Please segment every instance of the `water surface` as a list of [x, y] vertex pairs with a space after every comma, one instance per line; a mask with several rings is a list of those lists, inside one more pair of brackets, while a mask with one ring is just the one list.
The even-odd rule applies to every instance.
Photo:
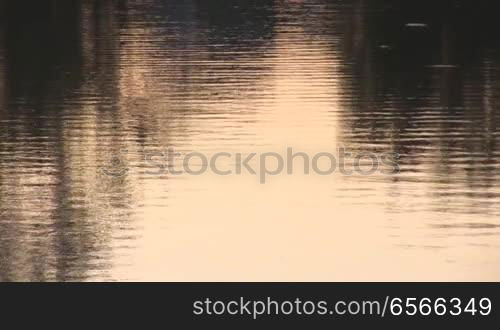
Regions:
[[[376, 1], [279, 0], [227, 1], [188, 0], [182, 1], [142, 0], [90, 1], [0, 1], [0, 281], [187, 280], [348, 281], [369, 280], [500, 280], [500, 260], [500, 130], [500, 50], [495, 19], [487, 7], [461, 1], [424, 2]], [[328, 176], [283, 173], [262, 185], [254, 175], [149, 175], [143, 157], [172, 148], [181, 152], [280, 152], [289, 147], [312, 152], [334, 150], [339, 144], [355, 152], [398, 153], [399, 173], [347, 176], [337, 172]], [[123, 175], [111, 176], [102, 171], [112, 164], [120, 164]]]

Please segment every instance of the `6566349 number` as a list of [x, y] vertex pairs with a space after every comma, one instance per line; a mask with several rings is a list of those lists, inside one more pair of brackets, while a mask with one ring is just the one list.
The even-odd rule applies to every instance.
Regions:
[[442, 316], [447, 315], [458, 316], [466, 314], [474, 316], [487, 316], [491, 314], [492, 310], [492, 301], [488, 298], [472, 298], [465, 300], [458, 298], [447, 299], [443, 298], [432, 299], [428, 298], [392, 298], [390, 305], [390, 311], [392, 315], [397, 316], [405, 315], [410, 316], [428, 316], [433, 315]]

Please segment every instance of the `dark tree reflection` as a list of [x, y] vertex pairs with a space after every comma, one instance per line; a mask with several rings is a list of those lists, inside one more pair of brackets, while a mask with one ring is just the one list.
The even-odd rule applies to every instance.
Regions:
[[[500, 118], [496, 105], [500, 96], [496, 92], [499, 82], [494, 73], [500, 64], [499, 46], [493, 39], [498, 28], [487, 14], [479, 19], [479, 13], [485, 14], [485, 10], [464, 2], [450, 1], [441, 3], [413, 2], [409, 5], [396, 2], [386, 2], [384, 7], [369, 1], [359, 1], [344, 10], [348, 18], [340, 27], [346, 32], [343, 38], [344, 60], [348, 64], [342, 69], [346, 77], [344, 102], [346, 109], [342, 135], [346, 142], [357, 145], [362, 149], [389, 150], [399, 153], [403, 173], [422, 173], [432, 174], [434, 189], [433, 194], [444, 201], [448, 212], [480, 212], [493, 206], [498, 188], [498, 160], [494, 157], [499, 151], [496, 141], [498, 123]], [[462, 209], [460, 199], [466, 197], [479, 201], [466, 209]], [[410, 175], [396, 178], [414, 180]], [[360, 91], [352, 95], [351, 90]]]

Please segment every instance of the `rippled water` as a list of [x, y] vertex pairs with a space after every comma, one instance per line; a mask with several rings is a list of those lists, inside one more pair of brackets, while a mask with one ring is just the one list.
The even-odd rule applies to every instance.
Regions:
[[[207, 0], [33, 1], [0, 1], [0, 280], [231, 280], [500, 280], [500, 254], [500, 135], [500, 50], [496, 20], [487, 7], [462, 1], [423, 2], [295, 0], [211, 1]], [[337, 172], [327, 176], [283, 173], [262, 184], [254, 175], [150, 175], [143, 160], [145, 155], [159, 154], [169, 147], [184, 152], [280, 152], [289, 146], [306, 152], [330, 151], [340, 145], [357, 152], [398, 153], [399, 173], [348, 176]], [[107, 175], [110, 164], [119, 165], [123, 175]]]

